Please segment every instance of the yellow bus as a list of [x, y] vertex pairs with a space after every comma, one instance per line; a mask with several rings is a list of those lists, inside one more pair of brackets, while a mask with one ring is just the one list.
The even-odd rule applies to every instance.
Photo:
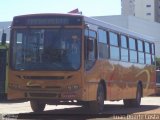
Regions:
[[32, 14], [30, 15], [23, 15], [14, 17], [11, 28], [10, 51], [9, 74], [8, 95], [8, 99], [25, 99], [30, 101], [31, 107], [34, 112], [42, 112], [44, 109], [46, 104], [54, 104], [58, 105], [63, 104], [81, 104], [88, 107], [95, 112], [102, 112], [104, 107], [104, 100], [112, 101], [123, 100], [125, 106], [136, 107], [140, 106], [141, 97], [150, 95], [155, 93], [155, 46], [149, 37], [118, 27], [102, 21], [76, 14]]

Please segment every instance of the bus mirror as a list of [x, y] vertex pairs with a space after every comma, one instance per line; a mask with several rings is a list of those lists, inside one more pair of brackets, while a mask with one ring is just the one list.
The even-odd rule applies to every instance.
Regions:
[[6, 44], [6, 35], [7, 37], [6, 33], [3, 33], [2, 36], [1, 40], [1, 44], [4, 45]]
[[89, 38], [88, 37], [88, 42], [87, 40], [88, 46], [88, 51], [93, 51], [93, 40]]

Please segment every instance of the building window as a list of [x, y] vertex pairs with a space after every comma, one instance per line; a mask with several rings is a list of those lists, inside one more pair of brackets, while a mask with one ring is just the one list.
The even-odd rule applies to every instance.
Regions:
[[146, 5], [146, 7], [151, 7], [151, 5]]
[[146, 13], [146, 15], [151, 15], [151, 13]]

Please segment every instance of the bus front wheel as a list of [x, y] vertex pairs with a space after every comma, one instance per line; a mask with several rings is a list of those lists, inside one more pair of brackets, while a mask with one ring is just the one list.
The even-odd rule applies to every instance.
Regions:
[[44, 108], [45, 110], [45, 105], [47, 104], [43, 103], [42, 103], [38, 101], [34, 100], [30, 101], [30, 103], [31, 107], [34, 113], [35, 112], [43, 112]]
[[105, 94], [103, 84], [100, 83], [98, 86], [97, 92], [97, 96], [96, 101], [90, 101], [89, 104], [90, 110], [94, 112], [102, 112], [104, 108], [104, 92]]

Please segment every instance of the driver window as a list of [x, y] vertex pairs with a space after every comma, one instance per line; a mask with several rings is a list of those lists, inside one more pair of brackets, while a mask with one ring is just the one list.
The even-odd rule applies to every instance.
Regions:
[[97, 56], [96, 50], [98, 48], [96, 47], [97, 43], [96, 40], [97, 42], [96, 36], [97, 38], [96, 33], [95, 31], [86, 29], [85, 32], [85, 69], [88, 70], [92, 67], [96, 60]]

